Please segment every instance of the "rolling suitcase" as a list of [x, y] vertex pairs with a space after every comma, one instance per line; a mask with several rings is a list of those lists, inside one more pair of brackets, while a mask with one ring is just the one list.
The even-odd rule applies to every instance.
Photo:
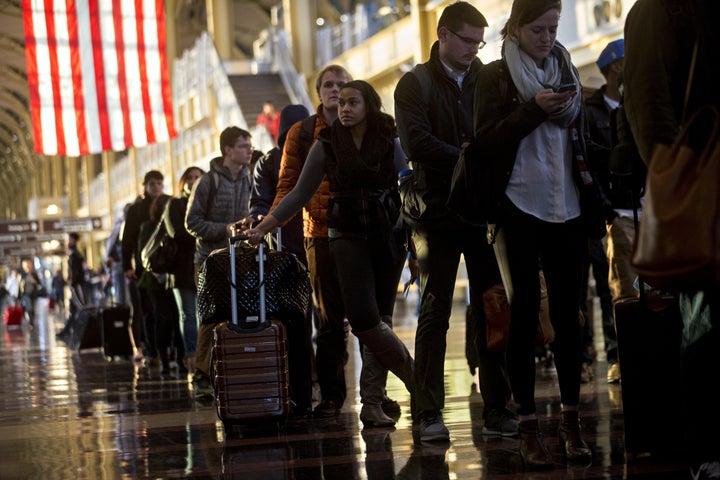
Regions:
[[101, 311], [100, 307], [93, 305], [88, 305], [80, 308], [72, 320], [71, 341], [71, 346], [76, 350], [96, 349], [103, 347], [101, 320]]
[[235, 243], [247, 239], [246, 235], [232, 237], [229, 241], [231, 285], [230, 289], [232, 318], [230, 322], [222, 322], [215, 327], [211, 357], [211, 378], [214, 390], [217, 413], [228, 435], [232, 432], [232, 425], [255, 421], [272, 420], [284, 422], [290, 411], [288, 356], [286, 332], [284, 325], [278, 320], [266, 318], [264, 275], [264, 247], [262, 241], [258, 247], [259, 311], [258, 317], [248, 317], [242, 322], [238, 322], [237, 305]]
[[24, 313], [23, 307], [18, 303], [14, 304], [8, 305], [4, 313], [3, 317], [5, 325], [9, 327], [17, 327], [21, 326], [22, 321]]
[[[618, 346], [618, 357], [621, 375], [621, 388], [626, 456], [631, 460], [650, 456], [658, 458], [669, 458], [681, 452], [682, 422], [667, 421], [668, 405], [678, 409], [681, 404], [680, 394], [682, 321], [677, 298], [671, 295], [645, 291], [644, 282], [639, 281], [639, 297], [617, 302], [613, 308]], [[636, 232], [639, 224], [637, 208], [633, 202], [634, 227]]]
[[130, 323], [130, 319], [131, 311], [129, 306], [125, 305], [114, 305], [109, 307], [103, 307], [101, 310], [102, 324], [102, 341], [104, 353], [107, 357], [121, 356], [128, 359], [132, 357], [135, 351], [135, 346]]

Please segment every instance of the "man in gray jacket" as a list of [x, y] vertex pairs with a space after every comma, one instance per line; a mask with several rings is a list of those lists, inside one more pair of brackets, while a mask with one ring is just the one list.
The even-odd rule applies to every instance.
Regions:
[[[227, 240], [232, 234], [232, 226], [249, 215], [249, 202], [253, 185], [253, 176], [251, 170], [251, 162], [253, 150], [250, 132], [231, 125], [220, 134], [220, 148], [222, 156], [211, 160], [209, 171], [202, 176], [195, 186], [189, 200], [185, 222], [188, 232], [196, 238], [196, 249], [194, 258], [195, 270], [195, 282], [197, 287], [200, 268], [207, 257], [213, 250], [225, 247]], [[193, 381], [197, 397], [211, 397], [212, 391], [209, 377], [210, 363], [210, 354], [214, 325], [200, 324], [199, 329], [196, 354], [196, 363]]]

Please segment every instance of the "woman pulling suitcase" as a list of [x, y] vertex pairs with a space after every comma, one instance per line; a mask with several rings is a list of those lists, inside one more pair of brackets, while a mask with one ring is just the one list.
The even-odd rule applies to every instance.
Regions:
[[[256, 244], [268, 233], [293, 216], [313, 195], [326, 174], [329, 180], [331, 195], [328, 211], [330, 249], [337, 269], [345, 309], [354, 333], [362, 345], [364, 362], [371, 356], [402, 380], [410, 393], [414, 393], [414, 373], [413, 358], [391, 328], [391, 319], [398, 285], [406, 255], [406, 233], [395, 228], [400, 202], [397, 186], [397, 173], [408, 167], [397, 136], [394, 119], [381, 111], [382, 104], [379, 95], [366, 81], [357, 80], [344, 84], [339, 95], [339, 119], [331, 126], [322, 131], [308, 156], [296, 186], [262, 222], [247, 232], [250, 242]], [[366, 426], [390, 426], [396, 422], [383, 413], [381, 407], [384, 392], [369, 392], [363, 394], [360, 418]]]

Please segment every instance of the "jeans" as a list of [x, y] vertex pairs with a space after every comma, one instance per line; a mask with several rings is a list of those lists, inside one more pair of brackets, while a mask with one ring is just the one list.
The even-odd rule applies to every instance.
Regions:
[[174, 288], [173, 293], [180, 318], [180, 326], [185, 344], [185, 354], [190, 357], [195, 357], [198, 334], [198, 330], [196, 312], [196, 293], [193, 289], [187, 288]]
[[344, 370], [345, 355], [347, 350], [344, 326], [345, 311], [336, 269], [334, 263], [331, 258], [328, 238], [305, 238], [304, 242], [315, 308], [315, 326], [317, 331], [316, 348], [316, 368], [322, 399], [333, 401], [338, 408], [344, 403], [347, 394]]
[[[419, 261], [421, 302], [415, 342], [415, 373], [416, 385], [415, 400], [419, 415], [436, 413], [444, 408], [444, 364], [446, 349], [446, 341], [460, 257], [464, 256], [470, 289], [470, 301], [472, 316], [477, 325], [477, 336], [485, 339], [486, 333], [482, 296], [487, 289], [501, 281], [499, 271], [492, 248], [487, 244], [485, 227], [469, 227], [453, 231], [416, 229], [412, 234]], [[477, 342], [478, 352], [480, 389], [486, 409], [505, 409], [511, 395], [507, 377], [504, 353], [488, 352], [485, 342]]]
[[[592, 345], [593, 334], [592, 319], [589, 315], [587, 306], [588, 298], [588, 289], [589, 271], [591, 266], [595, 283], [595, 291], [600, 300], [602, 326], [605, 350], [608, 364], [612, 364], [618, 362], [617, 343], [617, 337], [615, 328], [612, 296], [609, 285], [609, 267], [602, 239], [588, 239], [588, 249], [585, 266], [583, 272], [583, 278], [580, 307], [585, 317], [585, 325], [583, 329], [583, 343], [585, 347]], [[587, 352], [585, 352], [587, 362], [591, 363], [593, 359], [587, 357]]]
[[539, 320], [540, 290], [538, 268], [542, 266], [547, 285], [550, 317], [555, 331], [555, 340], [552, 345], [560, 390], [560, 400], [562, 404], [573, 406], [579, 403], [582, 354], [581, 330], [578, 316], [582, 285], [582, 273], [587, 244], [587, 235], [579, 218], [562, 223], [548, 223], [521, 211], [508, 202], [508, 213], [501, 226], [505, 232], [507, 259], [514, 295], [512, 302], [509, 340], [507, 354], [508, 372], [519, 415], [528, 415], [536, 412], [535, 399], [535, 338]]

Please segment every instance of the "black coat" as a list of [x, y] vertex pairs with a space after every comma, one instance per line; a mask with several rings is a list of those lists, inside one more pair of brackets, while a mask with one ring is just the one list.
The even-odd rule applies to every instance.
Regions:
[[167, 288], [186, 288], [195, 290], [194, 271], [195, 238], [188, 232], [185, 226], [185, 218], [188, 202], [188, 197], [184, 195], [182, 197], [170, 199], [167, 208], [167, 215], [164, 216], [165, 226], [170, 236], [176, 241], [179, 248], [178, 252], [177, 267], [176, 271], [169, 275]]
[[425, 103], [420, 82], [413, 72], [406, 73], [399, 81], [394, 93], [397, 130], [403, 148], [413, 167], [416, 185], [425, 191], [423, 196], [433, 219], [426, 222], [422, 227], [441, 228], [456, 227], [463, 222], [446, 208], [452, 174], [460, 153], [461, 145], [473, 137], [473, 98], [477, 76], [482, 66], [480, 59], [474, 60], [464, 78], [462, 90], [447, 73], [439, 58], [439, 41], [432, 46], [430, 59], [426, 64], [431, 80], [430, 94]]

